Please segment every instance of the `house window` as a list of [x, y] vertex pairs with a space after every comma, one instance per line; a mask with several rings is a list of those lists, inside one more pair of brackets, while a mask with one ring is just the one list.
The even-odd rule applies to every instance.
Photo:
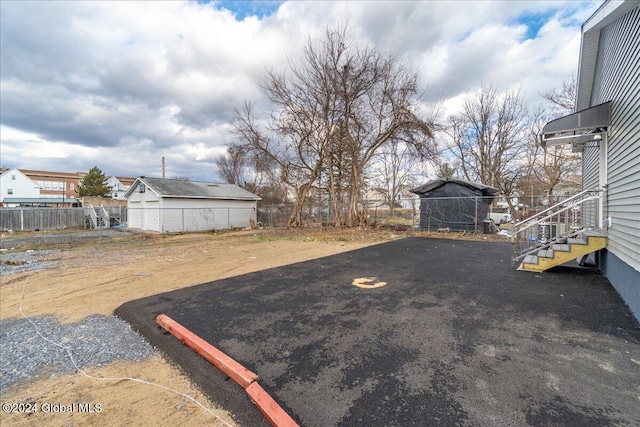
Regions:
[[74, 190], [75, 186], [74, 188], [74, 183], [71, 183], [70, 185], [70, 189], [73, 190]]
[[9, 195], [13, 195], [13, 189], [7, 189], [7, 194]]
[[140, 184], [139, 189], [139, 193], [144, 193], [146, 189], [144, 184]]
[[15, 181], [16, 179], [16, 175], [11, 175], [11, 179]]

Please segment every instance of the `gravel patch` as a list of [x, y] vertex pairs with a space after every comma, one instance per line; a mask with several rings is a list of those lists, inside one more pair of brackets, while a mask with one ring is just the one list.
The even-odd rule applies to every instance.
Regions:
[[28, 271], [33, 271], [49, 269], [55, 267], [58, 263], [58, 261], [47, 261], [42, 259], [56, 252], [52, 250], [42, 250], [38, 251], [30, 250], [24, 252], [0, 253], [0, 276], [15, 274]]
[[[154, 348], [132, 330], [129, 324], [115, 317], [100, 315], [91, 315], [76, 323], [68, 324], [61, 324], [52, 316], [40, 316], [30, 318], [43, 336], [69, 350], [80, 368], [95, 366], [100, 367], [119, 360], [139, 361], [158, 354]], [[0, 366], [1, 370], [0, 383], [0, 393], [4, 393], [16, 383], [53, 377], [60, 374], [69, 374], [77, 372], [66, 351], [41, 338], [32, 324], [26, 319], [7, 319], [0, 322]]]

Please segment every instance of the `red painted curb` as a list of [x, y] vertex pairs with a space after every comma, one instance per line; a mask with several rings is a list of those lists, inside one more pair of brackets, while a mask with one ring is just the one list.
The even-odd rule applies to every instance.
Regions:
[[251, 399], [273, 426], [280, 427], [300, 427], [256, 381], [246, 388], [247, 393]]
[[163, 314], [156, 317], [156, 322], [163, 328], [175, 336], [222, 371], [245, 389], [252, 383], [258, 379], [258, 376], [241, 365], [230, 357], [167, 316]]
[[169, 332], [206, 359], [244, 388], [252, 401], [274, 427], [300, 427], [257, 382], [258, 376], [241, 365], [230, 357], [164, 314], [157, 315], [156, 323]]

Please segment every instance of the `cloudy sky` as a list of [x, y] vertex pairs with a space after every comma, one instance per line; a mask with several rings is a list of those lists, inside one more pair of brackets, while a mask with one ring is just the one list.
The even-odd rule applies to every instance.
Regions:
[[215, 159], [233, 139], [231, 127], [234, 112], [246, 99], [259, 103], [264, 100], [258, 85], [267, 68], [285, 69], [288, 60], [298, 60], [305, 37], [317, 38], [327, 26], [347, 23], [357, 41], [403, 57], [421, 72], [421, 85], [429, 91], [429, 101], [442, 105], [444, 117], [455, 112], [464, 94], [484, 84], [493, 84], [502, 89], [520, 86], [530, 107], [541, 102], [539, 93], [558, 87], [577, 72], [580, 26], [603, 2], [555, 1], [501, 1], [491, 2], [417, 1], [153, 2], [87, 2], [4, 1], [0, 1], [0, 160], [1, 166], [67, 172], [87, 171], [96, 164], [108, 175], [129, 176], [161, 176], [161, 157], [166, 157], [166, 177], [186, 176], [194, 180], [217, 181]]

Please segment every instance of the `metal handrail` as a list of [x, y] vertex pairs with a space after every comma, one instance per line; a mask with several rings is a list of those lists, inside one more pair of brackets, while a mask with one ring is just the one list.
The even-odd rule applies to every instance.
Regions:
[[[559, 207], [563, 207], [563, 211], [571, 208], [586, 201], [601, 197], [601, 190], [585, 190], [558, 203], [540, 212], [535, 215], [517, 223], [514, 226], [514, 236], [516, 231], [520, 231], [524, 230], [532, 225], [534, 225], [540, 221], [543, 221], [551, 216], [560, 212], [553, 210]], [[531, 224], [521, 228], [521, 225], [527, 223], [531, 223]], [[588, 194], [589, 198], [581, 199], [580, 198]], [[580, 199], [577, 203], [571, 203], [576, 199]], [[541, 219], [542, 215], [548, 215]], [[547, 213], [552, 212], [551, 215]]]
[[[602, 190], [585, 190], [558, 203], [526, 219], [515, 224], [512, 233], [512, 264], [519, 260], [542, 249], [546, 249], [556, 243], [578, 235], [585, 230], [598, 228], [599, 214], [602, 201]], [[589, 215], [585, 216], [585, 212], [596, 219], [589, 222]], [[592, 211], [589, 211], [589, 204], [595, 202]]]

